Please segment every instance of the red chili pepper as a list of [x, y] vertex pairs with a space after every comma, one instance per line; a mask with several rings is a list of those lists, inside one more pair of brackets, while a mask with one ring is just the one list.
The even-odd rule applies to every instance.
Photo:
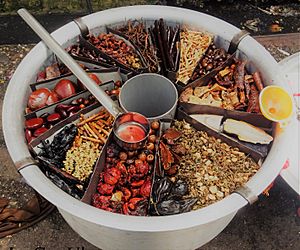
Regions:
[[123, 204], [122, 208], [123, 210], [123, 214], [128, 215], [129, 215], [129, 212], [128, 203], [124, 203], [126, 204]]
[[139, 180], [141, 181], [136, 181], [131, 183], [131, 186], [134, 187], [139, 187], [143, 185], [145, 181], [146, 180]]

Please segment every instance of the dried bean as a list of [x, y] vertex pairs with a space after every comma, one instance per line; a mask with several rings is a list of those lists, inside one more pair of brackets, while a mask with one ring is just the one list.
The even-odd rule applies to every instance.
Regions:
[[54, 124], [60, 121], [61, 119], [61, 115], [58, 113], [54, 113], [52, 114], [47, 117], [47, 121], [51, 124]]
[[75, 113], [79, 111], [80, 109], [80, 107], [78, 106], [72, 106], [65, 111], [69, 114], [72, 112]]
[[44, 127], [39, 127], [41, 128], [36, 129], [33, 134], [36, 138], [37, 137], [41, 135], [47, 131], [48, 129]]
[[30, 143], [32, 141], [33, 137], [32, 136], [32, 132], [28, 129], [26, 129], [25, 132], [25, 136], [27, 143]]
[[43, 125], [44, 121], [42, 118], [31, 118], [33, 119], [26, 120], [25, 123], [25, 128], [35, 130], [33, 129], [37, 129], [39, 128]]

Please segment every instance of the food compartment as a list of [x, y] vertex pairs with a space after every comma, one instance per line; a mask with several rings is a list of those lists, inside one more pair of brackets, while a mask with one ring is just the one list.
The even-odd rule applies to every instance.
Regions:
[[[40, 109], [46, 106], [51, 105], [65, 99], [75, 95], [86, 89], [85, 88], [82, 83], [72, 74], [67, 75], [62, 77], [31, 84], [30, 87], [32, 91], [29, 96], [27, 106], [25, 113], [27, 114]], [[112, 81], [122, 83], [122, 79], [118, 68], [112, 68], [108, 69], [94, 70], [88, 71], [90, 78], [96, 82], [94, 83], [100, 85], [101, 88], [105, 87], [105, 83]]]
[[178, 84], [185, 85], [188, 83], [194, 74], [197, 65], [199, 65], [199, 61], [203, 58], [211, 44], [213, 40], [213, 36], [205, 31], [196, 31], [185, 27], [180, 30], [180, 53], [179, 68], [177, 74], [176, 81]]
[[[77, 95], [66, 99], [63, 101], [51, 105], [25, 115], [25, 135], [27, 143], [29, 143], [36, 138], [44, 133], [49, 129], [57, 125], [65, 119], [77, 113], [77, 112], [81, 112], [87, 107], [97, 102], [94, 96], [87, 91], [83, 91]], [[111, 88], [113, 87], [113, 83], [106, 84], [106, 86]]]
[[258, 119], [261, 117], [248, 116], [250, 115], [246, 113], [240, 115], [240, 113], [226, 112], [217, 112], [220, 110], [210, 109], [212, 108], [207, 106], [204, 106], [195, 108], [196, 107], [187, 108], [185, 109], [181, 107], [178, 112], [179, 116], [189, 116], [189, 119], [196, 121], [206, 127], [215, 131], [219, 133], [227, 136], [234, 140], [235, 140], [254, 151], [260, 153], [263, 158], [266, 157], [272, 145], [274, 133], [273, 134], [275, 125], [272, 121]]
[[95, 29], [86, 37], [79, 36], [79, 40], [80, 44], [88, 49], [96, 52], [96, 54], [115, 64], [115, 65], [135, 73], [139, 73], [146, 72], [147, 66], [142, 56], [136, 48], [129, 41], [122, 37], [115, 34], [109, 33], [106, 28], [102, 27], [99, 29]]
[[156, 121], [151, 122], [151, 131], [146, 145], [140, 149], [132, 151], [127, 151], [121, 148], [115, 141], [113, 136], [111, 136], [100, 158], [102, 162], [101, 166], [97, 169], [92, 178], [90, 187], [83, 199], [83, 201], [98, 208], [117, 213], [128, 215], [144, 216], [148, 215], [148, 210], [150, 194], [152, 184], [154, 164], [155, 159], [157, 138], [160, 124]]
[[109, 26], [108, 25], [107, 30], [122, 37], [123, 37], [131, 42], [143, 57], [147, 66], [148, 66], [148, 71], [152, 73], [159, 73], [160, 69], [159, 62], [157, 56], [157, 52], [156, 48], [153, 43], [151, 36], [146, 23], [142, 20], [128, 20], [127, 22], [123, 22]]
[[102, 107], [97, 103], [85, 109], [83, 113], [78, 113], [68, 118], [58, 125], [53, 127], [29, 144], [33, 156], [39, 163], [39, 167], [45, 174], [51, 180], [59, 187], [69, 194], [78, 199], [82, 198], [89, 183], [93, 170], [99, 163], [99, 157], [102, 149], [105, 144], [111, 130], [114, 118]]
[[175, 82], [176, 80], [176, 73], [179, 67], [180, 51], [180, 45], [179, 47], [180, 39], [180, 24], [175, 22], [167, 22], [161, 18], [160, 19], [149, 22], [149, 32], [154, 45], [157, 49], [157, 56], [160, 63], [161, 73], [167, 77], [171, 80]]
[[229, 57], [229, 58], [221, 67], [205, 76], [191, 83], [184, 89], [180, 95], [179, 101], [184, 107], [188, 104], [201, 106], [203, 105], [215, 107], [217, 109], [223, 109], [235, 112], [245, 112], [259, 115], [262, 119], [266, 119], [261, 114], [259, 106], [259, 92], [263, 89], [264, 85], [261, 78], [260, 73], [250, 62], [247, 62], [245, 58], [239, 59], [239, 53], [235, 53]]
[[81, 60], [89, 60], [102, 66], [106, 68], [114, 67], [116, 66], [114, 62], [111, 61], [106, 58], [104, 58], [94, 50], [90, 48], [88, 48], [79, 43], [80, 44], [73, 44], [69, 46], [66, 50], [73, 58], [77, 58]]
[[[210, 122], [209, 124], [202, 121], [198, 122], [196, 119], [192, 118], [191, 114], [187, 114], [190, 112], [184, 110], [180, 108], [177, 114], [177, 119], [181, 120], [182, 119], [189, 123], [193, 126], [198, 130], [205, 131], [209, 135], [221, 140], [231, 146], [236, 147], [253, 158], [257, 162], [261, 164], [266, 156], [272, 144], [272, 138], [270, 142], [266, 145], [258, 144], [257, 145], [252, 143], [244, 142], [235, 137], [231, 134], [227, 133], [227, 134], [223, 132], [224, 126], [223, 122], [232, 118], [221, 118], [223, 119], [217, 118], [217, 119], [221, 124], [218, 129], [212, 127]], [[268, 133], [261, 128], [259, 129], [263, 130], [268, 136], [272, 136], [269, 133], [272, 128], [265, 128]], [[253, 126], [251, 123], [247, 123]], [[237, 120], [240, 121], [242, 120]]]
[[[52, 58], [48, 64], [41, 68], [37, 75], [36, 82], [39, 82], [56, 78], [61, 77], [65, 75], [69, 74], [72, 72], [60, 61], [61, 60], [54, 55], [53, 54]], [[109, 68], [114, 67], [110, 65], [106, 65], [107, 67], [104, 66], [99, 63], [96, 64], [96, 62], [90, 61], [88, 59], [84, 58], [77, 57], [73, 57], [78, 64], [85, 70], [91, 70]]]

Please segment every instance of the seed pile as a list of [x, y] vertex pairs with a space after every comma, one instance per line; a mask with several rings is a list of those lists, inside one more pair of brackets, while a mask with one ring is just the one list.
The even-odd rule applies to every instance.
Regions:
[[71, 174], [76, 178], [82, 181], [84, 181], [89, 177], [93, 170], [93, 167], [96, 161], [100, 155], [100, 150], [97, 148], [95, 148], [93, 142], [87, 141], [83, 143], [78, 147], [73, 147], [68, 151], [66, 155], [66, 159], [64, 163], [65, 168], [63, 170], [70, 174]]
[[180, 162], [180, 166], [178, 172], [178, 178], [185, 180], [189, 186], [189, 197], [199, 198], [193, 209], [199, 209], [222, 199], [227, 196], [239, 187], [244, 185], [260, 168], [258, 164], [252, 159], [246, 155], [237, 148], [234, 148], [211, 136], [208, 136], [206, 132], [198, 131], [191, 127], [191, 125], [183, 121], [176, 121], [174, 127], [182, 133], [182, 136], [178, 139], [177, 143], [187, 149]]

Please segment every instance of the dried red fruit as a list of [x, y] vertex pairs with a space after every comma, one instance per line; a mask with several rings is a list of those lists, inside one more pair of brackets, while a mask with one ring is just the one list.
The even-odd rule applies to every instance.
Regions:
[[54, 91], [58, 96], [61, 99], [66, 98], [75, 94], [76, 92], [74, 84], [69, 80], [67, 79], [61, 79], [56, 85], [54, 89]]
[[106, 183], [101, 183], [99, 184], [98, 185], [97, 190], [100, 194], [105, 195], [111, 195], [114, 189], [114, 186], [112, 185], [110, 185]]
[[48, 97], [47, 102], [46, 100], [46, 105], [50, 105], [59, 101], [59, 98], [55, 92], [51, 92], [49, 96]]
[[104, 179], [105, 183], [112, 185], [115, 185], [117, 183], [121, 176], [121, 171], [116, 168], [111, 168], [107, 170], [104, 174]]
[[92, 73], [90, 73], [89, 76], [93, 81], [95, 81], [96, 84], [99, 85], [102, 83], [99, 78], [98, 78], [96, 74]]
[[150, 180], [146, 180], [143, 184], [140, 189], [140, 194], [144, 197], [146, 198], [150, 196], [151, 188], [151, 182]]
[[51, 93], [49, 89], [45, 88], [41, 88], [41, 89], [36, 90], [31, 93], [28, 100], [28, 106], [31, 110], [35, 110], [43, 107], [46, 105], [48, 98]]
[[25, 132], [25, 136], [27, 143], [30, 143], [32, 141], [33, 137], [32, 136], [32, 132], [28, 129], [26, 129]]

